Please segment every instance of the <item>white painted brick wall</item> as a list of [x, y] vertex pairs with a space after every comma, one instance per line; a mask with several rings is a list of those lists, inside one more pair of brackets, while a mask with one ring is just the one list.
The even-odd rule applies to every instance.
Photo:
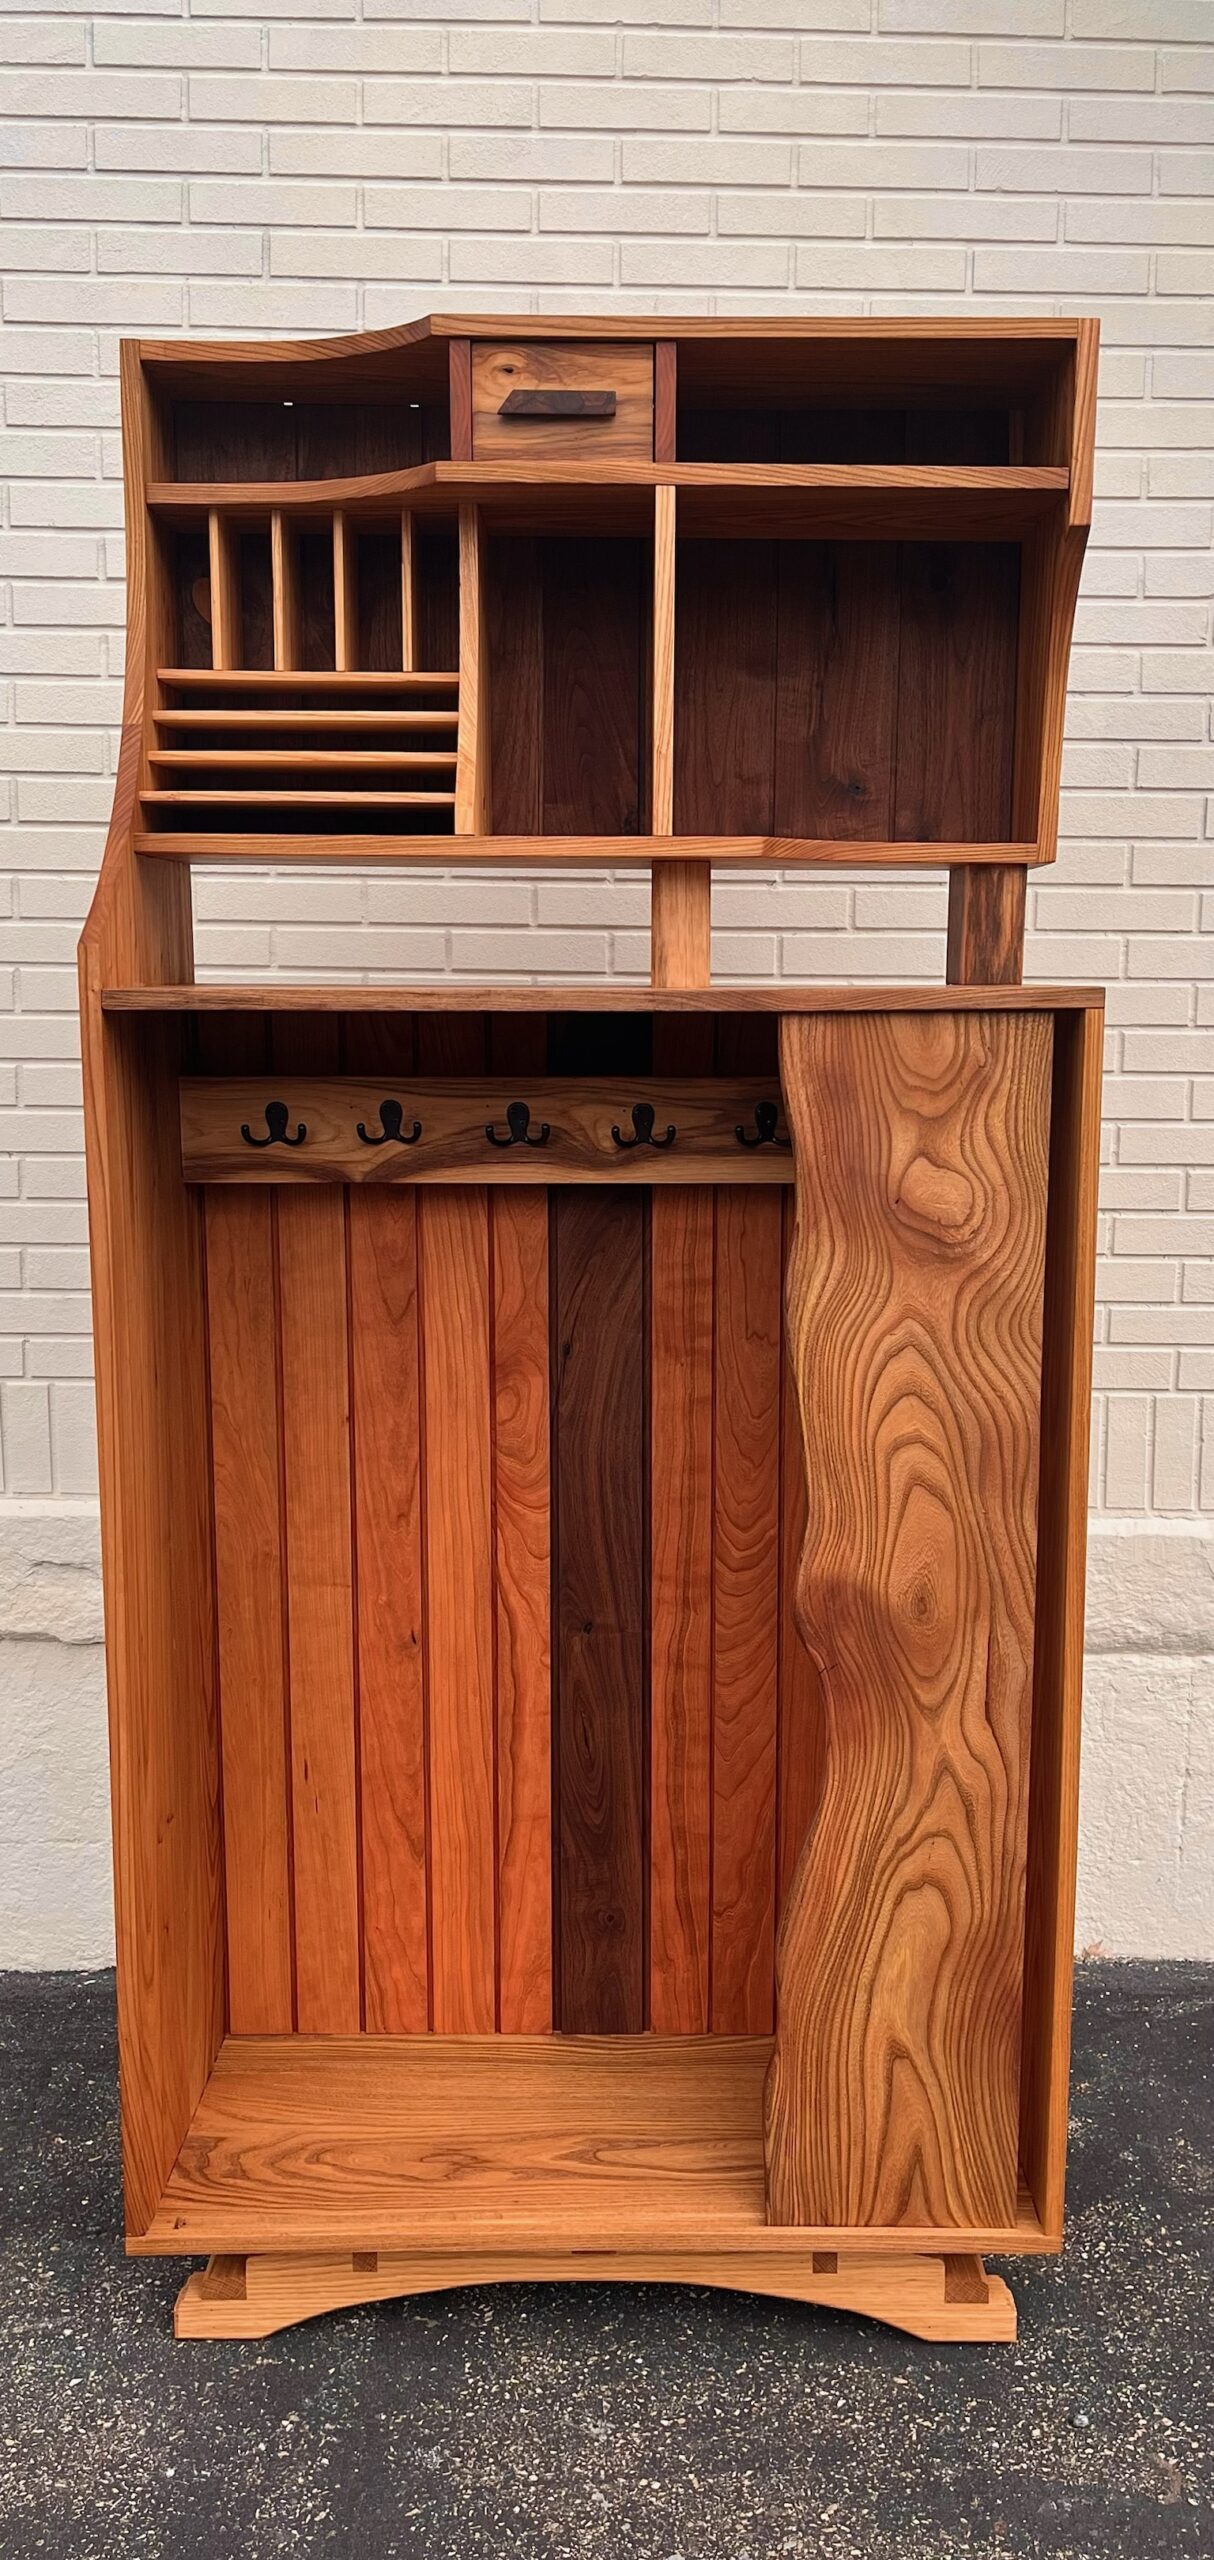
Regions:
[[[121, 694], [123, 592], [116, 346], [120, 334], [321, 332], [380, 326], [431, 308], [1098, 311], [1104, 325], [1096, 517], [1076, 628], [1059, 865], [1032, 892], [1030, 973], [1106, 980], [1110, 991], [1093, 1503], [1108, 1519], [1178, 1525], [1214, 1513], [1214, 743], [1211, 727], [1214, 492], [1214, 7], [1209, 0], [362, 0], [206, 0], [10, 9], [0, 8], [0, 191], [4, 517], [0, 526], [0, 812], [9, 851], [0, 896], [0, 1501], [13, 1510], [88, 1498], [94, 1483], [74, 955], [109, 812]], [[242, 873], [197, 882], [200, 963], [209, 973], [638, 974], [646, 969], [645, 893], [633, 880], [262, 879]], [[943, 967], [942, 879], [721, 882], [714, 951], [720, 974], [933, 978]], [[1129, 1943], [1168, 1935], [1144, 1884]], [[1133, 1717], [1175, 1725], [1165, 1680]], [[1110, 1776], [1105, 1832], [1114, 1876], [1119, 1782]], [[1115, 1748], [1106, 1675], [1101, 1750]], [[1193, 1790], [1176, 1779], [1173, 1829]]]

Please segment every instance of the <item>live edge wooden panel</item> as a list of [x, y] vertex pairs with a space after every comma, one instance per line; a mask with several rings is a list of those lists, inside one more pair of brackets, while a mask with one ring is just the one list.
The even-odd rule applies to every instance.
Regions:
[[[730, 2284], [872, 2312], [927, 2337], [1009, 2337], [1015, 2308], [976, 2252], [1057, 2249], [1062, 2236], [1101, 1025], [1098, 995], [1021, 985], [1027, 869], [1053, 859], [1069, 633], [1090, 509], [1096, 334], [1088, 322], [546, 320], [446, 318], [318, 345], [124, 347], [121, 371], [131, 592], [123, 734], [113, 820], [81, 955], [113, 1790], [127, 2247], [217, 2255], [179, 2305], [182, 2335], [257, 2335], [321, 2307], [472, 2278], [593, 2273]], [[199, 986], [191, 947], [191, 861], [650, 865], [651, 986]], [[836, 861], [948, 867], [947, 984], [911, 989], [711, 986], [711, 869]]]

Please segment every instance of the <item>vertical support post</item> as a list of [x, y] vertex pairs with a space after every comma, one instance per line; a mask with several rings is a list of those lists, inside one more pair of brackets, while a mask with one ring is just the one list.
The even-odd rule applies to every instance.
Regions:
[[274, 509], [271, 516], [271, 562], [273, 649], [274, 668], [279, 671], [288, 671], [299, 666], [299, 607], [293, 527], [281, 509]]
[[333, 544], [335, 669], [339, 672], [351, 670], [357, 665], [357, 605], [355, 548], [356, 532], [345, 512], [338, 508], [334, 513], [332, 530]]
[[471, 342], [467, 339], [455, 339], [450, 342], [449, 367], [450, 428], [451, 460], [469, 462], [472, 458], [472, 411]]
[[950, 869], [946, 977], [948, 985], [1016, 985], [1022, 982], [1027, 871], [1025, 864], [973, 864]]
[[404, 509], [401, 518], [402, 669], [405, 673], [415, 671], [417, 663], [416, 584], [414, 518], [412, 510]]
[[470, 504], [459, 508], [459, 696], [455, 815], [455, 834], [485, 834], [489, 826], [488, 723], [488, 673], [483, 644], [484, 629], [483, 558], [478, 508]]
[[209, 538], [212, 662], [215, 669], [236, 668], [240, 662], [241, 646], [239, 585], [236, 568], [233, 528], [218, 508], [211, 508], [209, 516]]
[[[673, 836], [673, 794], [676, 493], [673, 486], [659, 485], [655, 492], [653, 618], [653, 682], [651, 827], [654, 837]], [[651, 978], [656, 986], [708, 984], [711, 972], [711, 867], [708, 862], [655, 859], [651, 869]]]

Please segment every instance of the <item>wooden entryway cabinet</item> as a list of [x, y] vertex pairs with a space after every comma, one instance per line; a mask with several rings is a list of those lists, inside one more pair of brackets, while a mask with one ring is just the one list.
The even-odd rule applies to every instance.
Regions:
[[[180, 2335], [254, 2337], [326, 2307], [482, 2279], [703, 2281], [866, 2311], [933, 2339], [1013, 2336], [1013, 2299], [983, 2254], [1057, 2250], [1062, 2234], [1102, 1002], [1096, 991], [1021, 983], [1026, 876], [1053, 858], [1070, 624], [1090, 509], [1096, 329], [1062, 321], [549, 321], [456, 318], [331, 343], [123, 348], [130, 593], [126, 705], [113, 823], [81, 958], [113, 1784], [127, 2249], [207, 2259], [178, 2299]], [[651, 983], [201, 983], [192, 966], [192, 866], [462, 866], [460, 918], [495, 873], [650, 870]], [[930, 987], [711, 983], [712, 869], [755, 876], [756, 921], [795, 935], [801, 867], [948, 870], [947, 983]]]

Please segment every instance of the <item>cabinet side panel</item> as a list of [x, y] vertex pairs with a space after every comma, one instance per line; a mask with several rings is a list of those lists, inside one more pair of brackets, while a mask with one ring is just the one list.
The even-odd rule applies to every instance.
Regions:
[[183, 1186], [171, 1100], [182, 1061], [173, 1026], [114, 1023], [101, 1017], [98, 956], [87, 937], [82, 952], [85, 1085], [111, 1762], [125, 2215], [128, 2231], [141, 2234], [151, 2221], [224, 2031], [224, 1966], [209, 1509], [200, 1203]]
[[781, 1029], [785, 1103], [797, 1153], [797, 1221], [786, 1312], [812, 1490], [796, 1605], [803, 1637], [819, 1663], [829, 1728], [822, 1803], [785, 1912], [777, 1961], [777, 2041], [768, 2099], [768, 2202], [772, 2221], [904, 2226], [1011, 2222], [1016, 2206], [1026, 1816], [1032, 1652], [1051, 1023], [1047, 1016], [935, 1014], [787, 1020]]
[[1024, 2044], [1021, 2092], [1021, 2163], [1044, 2230], [1061, 2238], [1067, 2121], [1082, 1682], [1086, 1532], [1103, 1016], [1095, 1010], [1056, 1018], [1046, 1262], [1037, 1613], [1027, 1881]]

